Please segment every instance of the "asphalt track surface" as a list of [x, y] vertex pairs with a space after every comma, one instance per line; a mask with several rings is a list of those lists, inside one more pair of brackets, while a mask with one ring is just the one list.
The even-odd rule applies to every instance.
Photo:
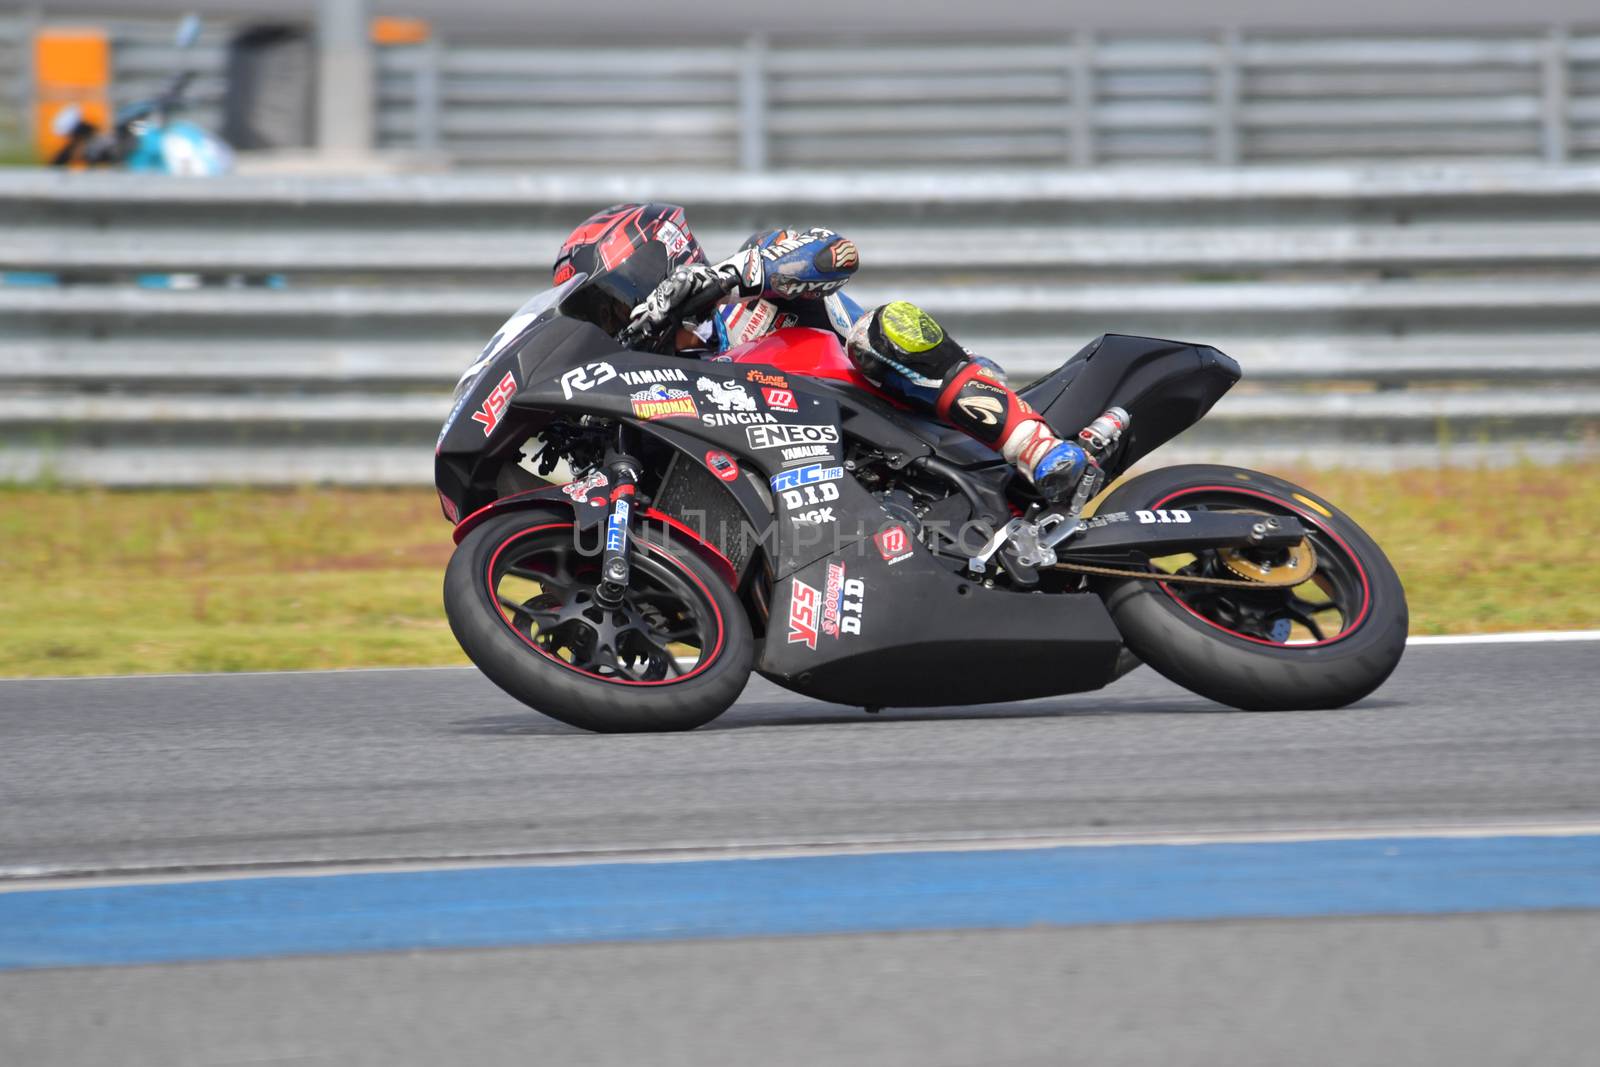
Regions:
[[[1002, 841], [1157, 840], [1196, 834], [1579, 830], [1600, 827], [1600, 642], [1413, 647], [1392, 681], [1371, 699], [1344, 711], [1261, 715], [1228, 712], [1139, 670], [1104, 693], [984, 708], [866, 714], [800, 699], [755, 680], [736, 709], [699, 733], [599, 738], [528, 713], [468, 670], [0, 682], [0, 878], [186, 872], [186, 876], [344, 865], [672, 855], [760, 846], [809, 853], [851, 846], [933, 847]], [[1600, 920], [1591, 912], [1329, 918], [528, 947], [0, 973], [0, 1063], [648, 1063], [1037, 1064], [1052, 1063], [1593, 1063], [1600, 1044]]]

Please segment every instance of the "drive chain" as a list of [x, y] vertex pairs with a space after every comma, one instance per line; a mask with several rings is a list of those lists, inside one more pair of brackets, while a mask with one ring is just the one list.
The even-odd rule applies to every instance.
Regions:
[[1239, 579], [1227, 579], [1171, 574], [1159, 572], [1129, 570], [1079, 563], [1056, 563], [1054, 569], [1111, 577], [1132, 578], [1153, 581], [1194, 584], [1258, 590], [1278, 588], [1263, 582]]

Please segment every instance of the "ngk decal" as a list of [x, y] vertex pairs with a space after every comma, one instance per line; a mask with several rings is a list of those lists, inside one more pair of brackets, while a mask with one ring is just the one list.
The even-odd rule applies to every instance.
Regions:
[[822, 631], [830, 636], [837, 637], [841, 634], [857, 635], [861, 634], [861, 619], [865, 595], [865, 583], [859, 579], [846, 579], [846, 566], [841, 563], [829, 563], [827, 570], [827, 577], [823, 600]]
[[753, 450], [802, 444], [835, 444], [839, 441], [838, 428], [833, 425], [773, 425], [748, 427], [746, 432], [749, 445]]
[[803, 643], [812, 650], [816, 649], [819, 596], [817, 589], [796, 578], [791, 580], [789, 618], [787, 638], [788, 643]]
[[564, 373], [560, 379], [564, 397], [569, 400], [573, 398], [574, 391], [586, 391], [618, 377], [617, 372], [613, 366], [606, 362], [592, 362]]
[[793, 522], [810, 525], [820, 525], [829, 524], [835, 521], [834, 509], [830, 507], [816, 508], [799, 512], [791, 512], [790, 517]]
[[912, 557], [911, 540], [904, 526], [897, 525], [886, 528], [875, 535], [874, 540], [883, 559], [890, 566]]
[[508, 403], [517, 390], [517, 384], [512, 372], [508, 371], [501, 380], [488, 395], [483, 403], [481, 410], [473, 412], [470, 417], [474, 421], [483, 425], [485, 438], [490, 436], [497, 426]]
[[798, 409], [797, 402], [795, 395], [791, 390], [774, 387], [762, 387], [762, 395], [768, 407], [775, 411], [791, 413], [797, 413]]

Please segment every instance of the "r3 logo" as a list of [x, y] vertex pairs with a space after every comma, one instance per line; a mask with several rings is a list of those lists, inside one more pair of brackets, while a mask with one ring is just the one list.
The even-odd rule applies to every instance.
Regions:
[[564, 397], [570, 401], [573, 397], [574, 391], [587, 391], [618, 376], [612, 365], [606, 362], [594, 362], [570, 370], [564, 373], [560, 380]]
[[1185, 510], [1176, 509], [1172, 510], [1140, 510], [1135, 512], [1138, 520], [1141, 524], [1176, 523], [1182, 524], [1191, 522], [1191, 515]]

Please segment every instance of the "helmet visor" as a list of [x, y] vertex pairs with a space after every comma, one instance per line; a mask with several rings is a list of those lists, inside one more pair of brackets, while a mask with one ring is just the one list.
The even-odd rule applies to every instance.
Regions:
[[614, 269], [596, 274], [566, 296], [560, 304], [560, 314], [596, 325], [610, 335], [615, 335], [630, 322], [632, 310], [648, 297], [670, 272], [669, 256], [665, 247], [658, 239], [647, 242]]

